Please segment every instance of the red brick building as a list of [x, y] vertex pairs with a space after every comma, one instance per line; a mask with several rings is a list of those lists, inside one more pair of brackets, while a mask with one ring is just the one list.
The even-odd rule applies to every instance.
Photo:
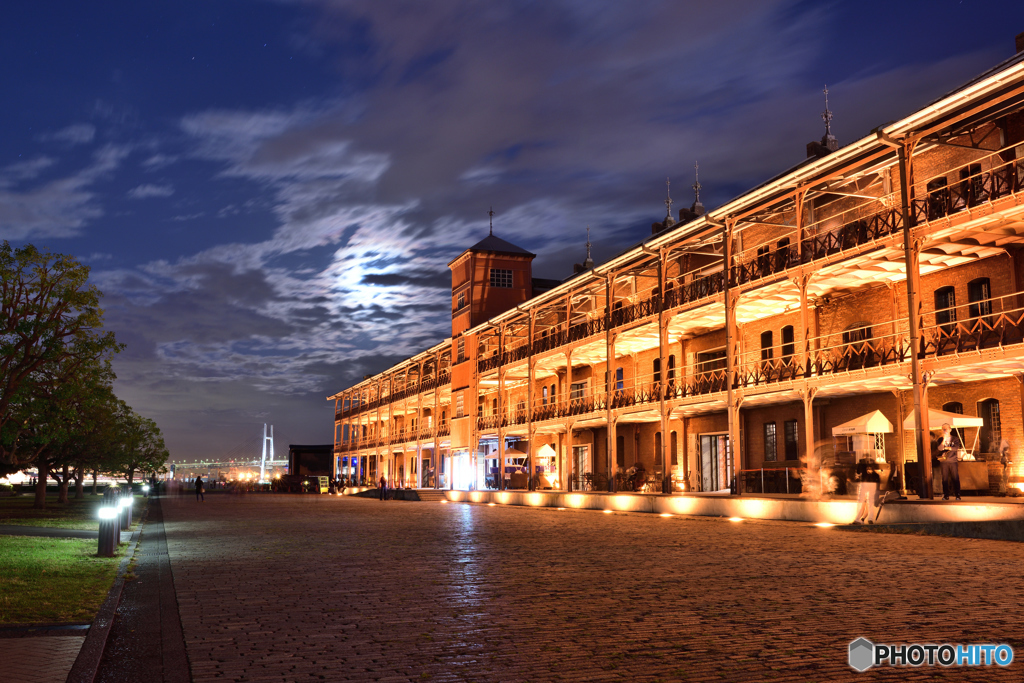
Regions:
[[[914, 405], [981, 418], [983, 426], [962, 431], [977, 460], [990, 462], [1004, 440], [1011, 446], [1015, 481], [1024, 462], [1024, 253], [1024, 52], [935, 102], [842, 148], [829, 136], [808, 146], [807, 161], [708, 213], [697, 205], [659, 223], [644, 242], [602, 265], [586, 264], [557, 286], [531, 278], [532, 253], [491, 235], [452, 260], [452, 339], [330, 397], [336, 402], [335, 453], [368, 481], [384, 475], [400, 485], [475, 488], [519, 486], [605, 490], [627, 486], [649, 490], [811, 490], [838, 485], [834, 477], [852, 451], [876, 455], [914, 481], [921, 445], [928, 448], [928, 420]], [[892, 425], [892, 433], [835, 439], [832, 428], [878, 409]], [[973, 467], [1001, 471], [996, 462]]]

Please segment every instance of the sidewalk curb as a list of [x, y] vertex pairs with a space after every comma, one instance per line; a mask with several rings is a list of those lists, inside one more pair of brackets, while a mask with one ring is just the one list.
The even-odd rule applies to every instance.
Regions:
[[90, 627], [84, 643], [66, 679], [66, 683], [93, 683], [98, 672], [121, 597], [128, 565], [133, 557], [149, 512], [148, 503], [130, 540], [118, 568], [114, 583]]

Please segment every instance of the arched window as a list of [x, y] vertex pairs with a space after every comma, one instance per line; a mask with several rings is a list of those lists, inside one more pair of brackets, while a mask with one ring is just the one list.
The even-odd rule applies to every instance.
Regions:
[[657, 384], [661, 382], [661, 358], [655, 358], [652, 363], [653, 377], [653, 381]]
[[873, 366], [874, 353], [866, 342], [872, 338], [871, 324], [865, 321], [861, 321], [849, 326], [842, 334], [843, 343], [845, 347], [844, 351], [845, 369], [853, 370]]
[[625, 467], [625, 441], [624, 436], [619, 435], [616, 440], [616, 463], [618, 467]]
[[971, 319], [990, 315], [992, 311], [990, 282], [989, 278], [979, 278], [968, 282], [968, 312]]
[[674, 354], [668, 356], [668, 379], [671, 384], [675, 378], [676, 362], [676, 358]]
[[550, 387], [549, 395], [551, 403], [554, 404], [556, 400], [556, 393], [557, 393], [556, 389], [557, 385], [553, 383]]
[[999, 446], [1002, 438], [1001, 431], [1001, 419], [1000, 404], [997, 399], [987, 399], [978, 403], [978, 412], [984, 423], [979, 434], [979, 444], [982, 452], [994, 453], [999, 451]]
[[962, 403], [958, 402], [948, 402], [942, 405], [942, 410], [946, 412], [958, 414], [963, 415], [963, 407]]
[[770, 361], [773, 357], [773, 332], [769, 330], [764, 332], [760, 335], [761, 357], [762, 361]]
[[660, 431], [655, 433], [654, 446], [654, 462], [656, 468], [660, 468], [662, 463], [662, 435]]
[[947, 286], [936, 290], [935, 295], [936, 324], [941, 326], [944, 331], [948, 333], [952, 331], [953, 327], [952, 323], [956, 322], [955, 299], [955, 288], [951, 286]]
[[542, 405], [547, 405], [548, 401], [548, 391], [549, 391], [547, 386], [543, 386], [542, 389]]
[[781, 332], [782, 336], [782, 355], [783, 359], [789, 361], [795, 354], [795, 344], [794, 327], [790, 325], [782, 328]]
[[672, 466], [676, 466], [679, 464], [678, 459], [678, 434], [675, 430], [670, 433], [670, 462]]

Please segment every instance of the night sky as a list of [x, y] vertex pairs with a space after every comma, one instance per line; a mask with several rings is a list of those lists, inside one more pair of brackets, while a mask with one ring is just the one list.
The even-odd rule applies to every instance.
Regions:
[[324, 398], [450, 335], [448, 261], [487, 234], [487, 208], [495, 207], [495, 234], [538, 254], [534, 275], [562, 279], [583, 256], [587, 225], [591, 226], [598, 263], [650, 235], [650, 224], [664, 215], [665, 178], [671, 177], [676, 208], [691, 204], [694, 161], [699, 162], [703, 204], [711, 209], [804, 159], [806, 143], [823, 135], [823, 85], [828, 84], [833, 132], [844, 145], [934, 99], [1014, 54], [1014, 35], [1024, 31], [1023, 2], [781, 2], [621, 2], [289, 1], [57, 2], [14, 0], [0, 6], [0, 238], [75, 255], [92, 268], [92, 279], [103, 290], [107, 325], [128, 348], [115, 361], [117, 394], [161, 426], [174, 460], [215, 457], [259, 436], [263, 422], [273, 423], [279, 454], [291, 443], [329, 443], [334, 409]]

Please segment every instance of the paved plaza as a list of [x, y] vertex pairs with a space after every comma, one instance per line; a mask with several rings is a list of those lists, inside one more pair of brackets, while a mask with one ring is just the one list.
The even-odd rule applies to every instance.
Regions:
[[210, 496], [200, 504], [189, 498], [163, 498], [168, 549], [194, 681], [412, 680], [453, 681], [629, 680], [808, 681], [919, 678], [1021, 680], [1021, 665], [973, 672], [935, 668], [877, 670], [858, 676], [846, 665], [848, 642], [862, 635], [875, 642], [1008, 642], [1023, 654], [1021, 545], [1008, 542], [848, 532], [789, 522], [732, 522], [716, 519], [388, 501], [322, 496]]

